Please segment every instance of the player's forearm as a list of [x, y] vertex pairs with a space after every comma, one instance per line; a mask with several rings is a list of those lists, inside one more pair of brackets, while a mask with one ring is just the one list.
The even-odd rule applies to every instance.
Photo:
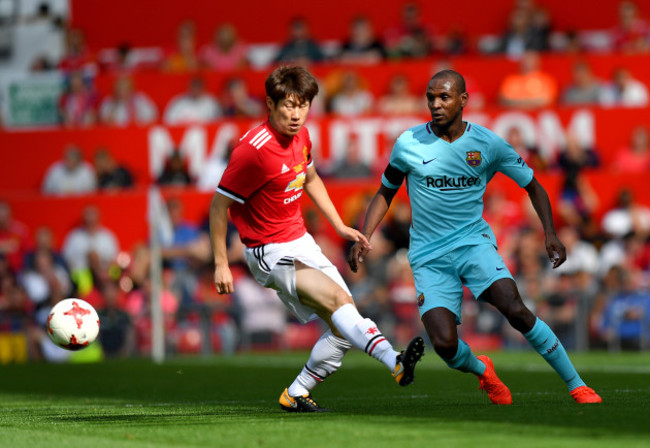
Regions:
[[362, 231], [362, 234], [369, 239], [383, 219], [389, 208], [395, 193], [394, 191], [389, 190], [382, 186], [373, 198], [369, 205], [366, 215]]
[[222, 265], [227, 265], [228, 261], [227, 256], [226, 238], [228, 217], [227, 212], [228, 208], [227, 203], [223, 200], [223, 196], [215, 192], [210, 208], [209, 216], [210, 238], [213, 254], [215, 266]]
[[553, 221], [552, 209], [548, 195], [546, 191], [537, 180], [534, 178], [526, 188], [527, 191], [533, 206], [541, 222], [546, 235], [555, 235], [555, 229]]
[[318, 175], [309, 179], [304, 185], [304, 190], [308, 196], [332, 226], [336, 229], [344, 225], [344, 224], [330, 197], [322, 180]]

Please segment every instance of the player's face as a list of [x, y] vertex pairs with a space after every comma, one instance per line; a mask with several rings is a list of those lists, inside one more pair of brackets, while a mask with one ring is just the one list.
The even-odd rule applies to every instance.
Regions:
[[433, 125], [440, 127], [446, 127], [462, 119], [462, 110], [467, 103], [468, 95], [466, 92], [459, 92], [453, 79], [447, 78], [431, 79], [426, 94], [428, 107], [431, 113]]
[[269, 109], [269, 119], [272, 126], [281, 134], [289, 136], [293, 136], [297, 134], [305, 123], [310, 107], [310, 103], [306, 101], [298, 101], [295, 97], [291, 96], [281, 100], [277, 104], [273, 102], [271, 98], [267, 97], [267, 105]]

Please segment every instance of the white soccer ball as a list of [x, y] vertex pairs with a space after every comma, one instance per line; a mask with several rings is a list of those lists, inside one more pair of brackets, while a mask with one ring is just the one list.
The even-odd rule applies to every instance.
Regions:
[[95, 341], [98, 335], [100, 323], [96, 310], [86, 301], [74, 298], [70, 298], [61, 301], [54, 306], [51, 310], [47, 320], [47, 332], [52, 341], [59, 346], [65, 349], [74, 351], [83, 349]]

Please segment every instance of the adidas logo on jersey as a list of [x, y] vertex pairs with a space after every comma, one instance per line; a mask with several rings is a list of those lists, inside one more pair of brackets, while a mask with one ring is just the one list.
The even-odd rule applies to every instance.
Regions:
[[272, 136], [267, 129], [263, 129], [257, 133], [249, 142], [252, 145], [257, 149], [259, 150], [267, 141], [271, 139]]
[[291, 170], [287, 167], [287, 165], [283, 163], [281, 173], [283, 174], [289, 171]]

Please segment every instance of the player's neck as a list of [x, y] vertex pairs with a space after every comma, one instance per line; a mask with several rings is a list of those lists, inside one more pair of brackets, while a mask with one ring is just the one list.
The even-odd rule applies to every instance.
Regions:
[[458, 139], [463, 135], [468, 124], [461, 119], [456, 122], [452, 123], [448, 126], [443, 127], [434, 125], [432, 121], [430, 127], [434, 134], [441, 139], [451, 143]]

